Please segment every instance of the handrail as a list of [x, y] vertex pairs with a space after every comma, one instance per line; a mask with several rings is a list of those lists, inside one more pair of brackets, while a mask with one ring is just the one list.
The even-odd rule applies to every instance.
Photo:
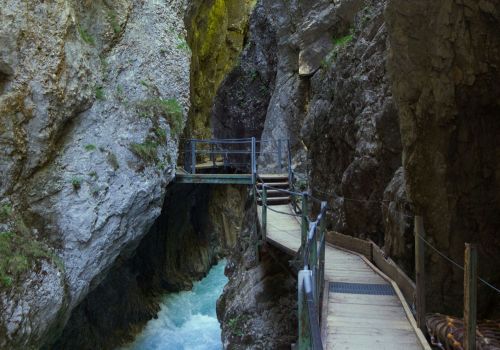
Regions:
[[[289, 140], [284, 139], [272, 140], [258, 140], [254, 137], [249, 138], [233, 139], [190, 139], [186, 141], [186, 147], [184, 152], [184, 169], [191, 174], [196, 174], [196, 164], [200, 159], [204, 162], [209, 161], [213, 167], [220, 166], [226, 168], [230, 168], [237, 171], [244, 171], [252, 174], [252, 183], [255, 184], [257, 176], [257, 158], [267, 156], [271, 157], [272, 161], [276, 161], [277, 165], [281, 171], [286, 162], [289, 181], [293, 181], [293, 172], [291, 168], [291, 155], [283, 155], [283, 143], [285, 142], [287, 146], [285, 152], [289, 152]], [[264, 150], [264, 144], [271, 143], [277, 143], [277, 149]]]
[[[267, 231], [267, 212], [268, 208], [267, 197], [267, 190], [270, 189], [289, 194], [293, 197], [296, 196], [300, 197], [302, 206], [301, 216], [302, 220], [301, 225], [302, 229], [301, 246], [299, 252], [301, 258], [303, 269], [299, 271], [298, 280], [298, 304], [299, 326], [298, 349], [306, 349], [321, 350], [323, 349], [320, 326], [320, 316], [322, 307], [323, 291], [325, 282], [324, 279], [326, 238], [325, 240], [327, 201], [321, 201], [320, 211], [315, 220], [313, 221], [309, 219], [309, 212], [311, 204], [317, 200], [306, 193], [301, 193], [284, 189], [276, 188], [264, 183], [262, 186], [261, 198], [262, 208], [262, 229], [263, 239], [266, 239]], [[259, 192], [255, 191], [256, 197]]]

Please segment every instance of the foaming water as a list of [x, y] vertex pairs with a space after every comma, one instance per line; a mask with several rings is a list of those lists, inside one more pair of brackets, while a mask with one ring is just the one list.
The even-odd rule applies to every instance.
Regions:
[[213, 267], [205, 278], [198, 282], [195, 282], [192, 290], [166, 295], [161, 303], [161, 309], [157, 318], [148, 322], [142, 333], [137, 336], [134, 342], [120, 349], [125, 350], [222, 350], [220, 327], [216, 315], [216, 302], [228, 280], [224, 275], [225, 259]]

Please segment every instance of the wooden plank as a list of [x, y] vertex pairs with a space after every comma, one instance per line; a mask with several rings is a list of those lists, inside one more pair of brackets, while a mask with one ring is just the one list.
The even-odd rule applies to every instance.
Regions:
[[383, 295], [369, 295], [359, 294], [339, 293], [335, 293], [331, 292], [327, 303], [357, 304], [360, 305], [368, 305], [372, 304], [389, 306], [393, 306], [402, 307], [399, 300], [393, 296]]
[[463, 313], [464, 319], [464, 350], [476, 350], [476, 319], [477, 297], [477, 250], [476, 245], [472, 244], [466, 243], [465, 256], [464, 281], [464, 309]]

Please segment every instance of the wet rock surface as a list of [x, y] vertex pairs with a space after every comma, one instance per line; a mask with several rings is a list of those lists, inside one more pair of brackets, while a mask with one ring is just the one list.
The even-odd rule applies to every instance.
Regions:
[[[222, 327], [222, 341], [225, 349], [289, 349], [291, 344], [296, 341], [297, 333], [296, 302], [296, 286], [297, 282], [293, 272], [289, 267], [290, 256], [271, 246], [260, 246], [255, 207], [252, 199], [247, 202], [244, 220], [237, 244], [229, 255], [226, 271], [229, 281], [217, 303], [217, 315]], [[260, 249], [260, 255], [256, 252]]]

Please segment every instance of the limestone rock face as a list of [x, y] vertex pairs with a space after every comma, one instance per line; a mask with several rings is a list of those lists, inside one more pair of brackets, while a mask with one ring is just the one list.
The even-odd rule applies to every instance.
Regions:
[[255, 137], [260, 138], [270, 97], [274, 89], [276, 69], [276, 23], [261, 0], [256, 6], [250, 18], [248, 37], [248, 42], [240, 57], [239, 63], [224, 79], [216, 95], [212, 112], [212, 125], [215, 138], [232, 138]]
[[210, 118], [214, 97], [220, 84], [227, 74], [235, 65], [243, 48], [247, 33], [249, 16], [256, 0], [190, 0], [186, 19], [188, 34], [188, 43], [192, 51], [191, 70], [191, 107], [189, 111], [187, 134], [196, 138], [212, 138], [212, 131], [210, 123]]
[[[497, 267], [500, 254], [500, 244], [498, 236], [500, 200], [499, 153], [500, 120], [498, 114], [500, 99], [499, 72], [500, 56], [500, 37], [497, 32], [500, 22], [500, 4], [495, 1], [459, 1], [455, 0], [410, 2], [393, 0], [388, 2], [386, 14], [391, 49], [388, 64], [392, 82], [392, 89], [399, 109], [405, 173], [408, 197], [415, 207], [415, 213], [422, 215], [429, 240], [438, 248], [459, 263], [463, 262], [464, 242], [479, 242], [480, 275], [499, 285], [500, 271]], [[428, 263], [432, 298], [428, 300], [433, 311], [442, 312], [461, 309], [462, 272], [433, 254]], [[479, 283], [479, 310], [489, 317], [499, 317], [498, 299]]]
[[321, 68], [311, 79], [311, 99], [307, 116], [302, 132], [312, 160], [310, 177], [313, 194], [321, 198], [327, 198], [331, 207], [333, 228], [337, 231], [382, 242], [383, 222], [382, 215], [384, 190], [400, 163], [401, 147], [397, 112], [390, 92], [390, 83], [386, 74], [387, 34], [383, 14], [385, 1], [372, 1], [365, 7], [355, 12], [352, 26], [337, 33], [331, 52], [325, 56]]
[[0, 314], [0, 348], [29, 348], [51, 337], [64, 325], [71, 310], [97, 285], [120, 254], [125, 255], [132, 250], [160, 214], [166, 185], [172, 178], [177, 155], [177, 137], [184, 123], [189, 99], [189, 69], [190, 53], [182, 47], [185, 34], [183, 18], [187, 6], [184, 0], [144, 2], [123, 0], [108, 2], [83, 1], [25, 2], [3, 1], [0, 13], [0, 201], [8, 200], [22, 216], [34, 239], [43, 241], [54, 248], [64, 270], [47, 266], [48, 262], [41, 261], [31, 268], [46, 271], [42, 276], [26, 273], [23, 286], [37, 285], [39, 289], [18, 293], [0, 292], [0, 310], [10, 310]]

